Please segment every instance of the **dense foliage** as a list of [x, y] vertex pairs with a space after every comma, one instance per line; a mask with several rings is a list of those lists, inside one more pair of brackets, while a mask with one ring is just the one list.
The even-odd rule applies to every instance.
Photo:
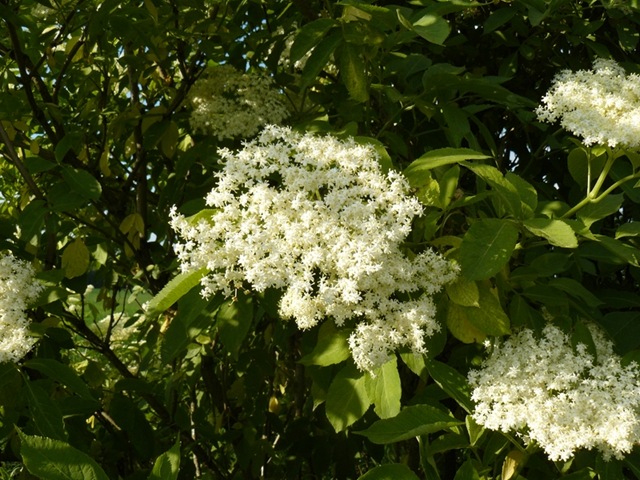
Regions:
[[[31, 265], [43, 290], [35, 300], [3, 277], [0, 333], [11, 331], [5, 312], [28, 299], [32, 348], [18, 361], [0, 363], [0, 477], [58, 479], [411, 479], [640, 478], [640, 454], [632, 448], [640, 436], [639, 381], [633, 359], [640, 359], [640, 159], [634, 139], [640, 123], [639, 53], [640, 5], [637, 0], [415, 0], [410, 2], [286, 0], [0, 0], [0, 248], [13, 265]], [[422, 204], [408, 231], [380, 249], [413, 266], [430, 251], [460, 267], [456, 280], [428, 293], [439, 328], [418, 329], [421, 339], [389, 341], [393, 348], [382, 366], [353, 361], [360, 326], [347, 315], [339, 322], [317, 317], [299, 330], [295, 314], [282, 315], [284, 279], [260, 284], [260, 271], [234, 277], [227, 288], [202, 297], [200, 283], [219, 274], [220, 263], [183, 264], [188, 226], [213, 224], [225, 202], [212, 200], [230, 158], [240, 159], [263, 126], [274, 122], [355, 148], [360, 144], [380, 165], [368, 168], [402, 180]], [[555, 454], [543, 445], [551, 413], [536, 409], [548, 423], [496, 423], [491, 431], [474, 406], [492, 404], [468, 380], [491, 351], [508, 351], [523, 370], [535, 357], [557, 367], [540, 339], [551, 321], [565, 361], [592, 362], [561, 386], [536, 383], [556, 401], [577, 384], [593, 388], [591, 410], [583, 410], [581, 439]], [[629, 124], [605, 117], [624, 140], [612, 143], [538, 118], [537, 108], [561, 71], [590, 70], [604, 59], [615, 61], [614, 75], [629, 74]], [[416, 305], [426, 281], [385, 293], [384, 301]], [[320, 294], [329, 273], [310, 262], [305, 293]], [[383, 302], [378, 298], [355, 316], [372, 319], [388, 335], [375, 311]], [[287, 191], [280, 172], [259, 179], [279, 193]], [[605, 433], [590, 442], [590, 419], [599, 412]], [[236, 223], [227, 215], [224, 220], [248, 236], [241, 207]], [[332, 285], [362, 285], [366, 277], [353, 275]], [[244, 209], [250, 184], [232, 191]], [[231, 248], [234, 261], [248, 272], [252, 264]], [[323, 183], [313, 200], [326, 201], [332, 191]], [[550, 434], [555, 446], [574, 423]], [[356, 290], [341, 307], [359, 308]], [[357, 201], [375, 202], [375, 193], [365, 193]], [[386, 233], [370, 230], [371, 244]], [[395, 272], [391, 284], [409, 281]], [[371, 215], [386, 219], [382, 205]], [[610, 441], [608, 427], [622, 434]]]

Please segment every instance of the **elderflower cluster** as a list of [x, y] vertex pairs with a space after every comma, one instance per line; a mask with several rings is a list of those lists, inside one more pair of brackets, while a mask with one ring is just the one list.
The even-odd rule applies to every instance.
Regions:
[[389, 359], [391, 351], [404, 345], [416, 352], [424, 352], [424, 338], [438, 329], [431, 295], [456, 276], [457, 267], [429, 249], [411, 258], [404, 255], [401, 246], [411, 229], [412, 219], [423, 212], [419, 202], [408, 194], [408, 183], [395, 171], [382, 173], [375, 148], [348, 140], [297, 133], [287, 128], [269, 126], [237, 153], [222, 148], [219, 152], [225, 163], [216, 187], [206, 197], [210, 212], [188, 219], [172, 211], [171, 224], [184, 240], [175, 247], [184, 271], [207, 268], [210, 272], [202, 281], [204, 296], [221, 291], [227, 296], [246, 286], [260, 292], [268, 288], [282, 289], [283, 294], [279, 306], [281, 317], [295, 320], [300, 329], [308, 329], [330, 316], [338, 326], [353, 318], [358, 324], [349, 341], [354, 359], [359, 368], [371, 371]]
[[620, 357], [614, 354], [611, 344], [597, 328], [590, 327], [596, 350], [596, 359], [582, 343], [573, 348], [569, 337], [558, 328], [548, 323], [541, 338], [535, 338], [532, 332], [526, 329], [504, 341], [493, 346], [493, 350], [480, 369], [469, 372], [469, 381], [473, 389], [472, 398], [477, 404], [473, 417], [479, 424], [491, 429], [506, 432], [517, 431], [527, 442], [533, 441], [542, 447], [551, 460], [569, 460], [576, 450], [597, 448], [607, 460], [613, 456], [620, 459], [640, 441], [640, 368], [634, 363], [622, 367]]
[[272, 80], [267, 76], [250, 73], [242, 73], [230, 65], [222, 65], [208, 68], [194, 84], [189, 95], [192, 108], [190, 123], [194, 130], [217, 136], [218, 140], [253, 137], [266, 123], [281, 123], [289, 114], [281, 94], [273, 86]]
[[630, 148], [640, 148], [640, 76], [636, 74], [627, 75], [624, 69], [613, 60], [599, 58], [594, 61], [592, 71], [581, 70], [576, 72], [564, 70], [555, 77], [552, 87], [542, 99], [542, 104], [535, 110], [539, 120], [552, 123], [559, 120], [563, 128], [582, 138], [586, 145], [598, 144], [613, 147], [620, 146]]
[[30, 335], [28, 329], [29, 321], [25, 314], [28, 303], [34, 300], [44, 287], [33, 279], [34, 272], [29, 263], [17, 259], [10, 254], [0, 257], [0, 363], [11, 362], [18, 362], [32, 347], [35, 341]]

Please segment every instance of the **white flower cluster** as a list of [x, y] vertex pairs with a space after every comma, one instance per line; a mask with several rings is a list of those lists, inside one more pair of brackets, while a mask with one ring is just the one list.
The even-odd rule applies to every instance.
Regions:
[[590, 328], [596, 349], [595, 359], [581, 343], [573, 349], [569, 337], [558, 328], [550, 324], [544, 328], [542, 338], [535, 338], [531, 331], [526, 329], [504, 341], [494, 345], [493, 350], [481, 369], [469, 372], [469, 381], [473, 389], [472, 398], [477, 404], [473, 417], [480, 424], [490, 429], [506, 432], [516, 431], [527, 441], [534, 441], [542, 447], [551, 460], [569, 460], [577, 449], [598, 449], [608, 461], [611, 457], [621, 458], [640, 442], [640, 368], [634, 363], [622, 367], [619, 357], [613, 353], [612, 345], [597, 328]]
[[575, 72], [564, 70], [555, 77], [552, 87], [542, 99], [542, 104], [535, 110], [539, 120], [551, 123], [560, 120], [562, 127], [582, 138], [586, 145], [598, 144], [613, 147], [620, 146], [630, 148], [640, 148], [640, 76], [636, 74], [627, 75], [624, 69], [613, 60], [599, 58], [593, 62], [593, 71], [582, 70]]
[[43, 289], [42, 285], [33, 279], [34, 273], [33, 268], [26, 262], [18, 260], [10, 254], [0, 257], [0, 363], [19, 361], [32, 347], [35, 341], [28, 332], [29, 321], [25, 314], [28, 303], [34, 300]]
[[406, 345], [416, 352], [424, 352], [424, 338], [438, 329], [431, 295], [457, 276], [457, 267], [429, 249], [410, 259], [404, 255], [401, 245], [410, 231], [412, 219], [423, 212], [419, 202], [408, 194], [408, 183], [395, 171], [382, 174], [374, 148], [352, 141], [297, 133], [287, 128], [269, 126], [237, 153], [222, 148], [219, 152], [226, 164], [218, 176], [218, 186], [207, 195], [205, 203], [213, 209], [209, 218], [187, 219], [172, 211], [171, 225], [185, 241], [175, 247], [184, 270], [207, 268], [211, 273], [202, 280], [204, 296], [220, 291], [230, 297], [236, 289], [247, 286], [259, 292], [269, 288], [281, 289], [283, 293], [279, 307], [282, 318], [293, 318], [301, 329], [308, 329], [329, 316], [339, 325], [352, 318], [360, 322], [349, 341], [355, 362], [362, 370], [372, 370], [390, 358], [390, 351]]
[[190, 91], [189, 98], [193, 108], [190, 118], [190, 125], [197, 131], [217, 136], [218, 140], [253, 137], [266, 123], [281, 123], [289, 114], [282, 96], [273, 86], [272, 80], [267, 76], [250, 73], [243, 73], [228, 64], [208, 68], [194, 84]]

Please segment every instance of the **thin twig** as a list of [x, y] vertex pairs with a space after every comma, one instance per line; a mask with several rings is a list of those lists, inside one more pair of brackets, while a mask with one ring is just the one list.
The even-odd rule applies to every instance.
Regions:
[[41, 199], [45, 198], [41, 191], [26, 167], [19, 157], [2, 123], [0, 121], [0, 136], [7, 149], [9, 159], [16, 167], [28, 186], [32, 193], [36, 198]]

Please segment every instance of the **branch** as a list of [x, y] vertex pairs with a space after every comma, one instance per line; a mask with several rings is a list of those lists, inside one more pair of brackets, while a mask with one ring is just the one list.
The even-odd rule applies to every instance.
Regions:
[[[152, 394], [148, 392], [140, 391], [140, 395], [154, 412], [167, 427], [179, 433], [184, 444], [192, 449], [192, 450], [205, 465], [216, 474], [216, 478], [224, 479], [228, 477], [215, 465], [208, 452], [204, 449], [191, 437], [190, 433], [182, 430], [173, 420], [169, 412], [161, 401]], [[120, 374], [123, 377], [129, 379], [140, 379], [137, 375], [130, 371], [126, 365], [119, 359], [108, 343], [104, 341], [87, 326], [83, 319], [68, 314], [65, 318], [71, 324], [70, 328], [83, 338], [92, 344], [111, 364]]]
[[24, 164], [20, 159], [2, 123], [0, 121], [0, 136], [8, 151], [8, 156], [19, 172], [27, 184], [32, 193], [39, 199], [44, 199], [45, 197], [35, 182]]
[[42, 98], [47, 102], [52, 102], [52, 98], [34, 67], [31, 72], [27, 72], [27, 64], [31, 63], [23, 53], [15, 26], [7, 19], [5, 19], [19, 71], [20, 71], [20, 81], [25, 90], [26, 96], [34, 116], [42, 127], [52, 143], [56, 144], [58, 140], [64, 136], [64, 131], [63, 126], [52, 120], [56, 127], [55, 131], [49, 123], [44, 112], [38, 105], [33, 92], [31, 82], [32, 78], [36, 79]]

